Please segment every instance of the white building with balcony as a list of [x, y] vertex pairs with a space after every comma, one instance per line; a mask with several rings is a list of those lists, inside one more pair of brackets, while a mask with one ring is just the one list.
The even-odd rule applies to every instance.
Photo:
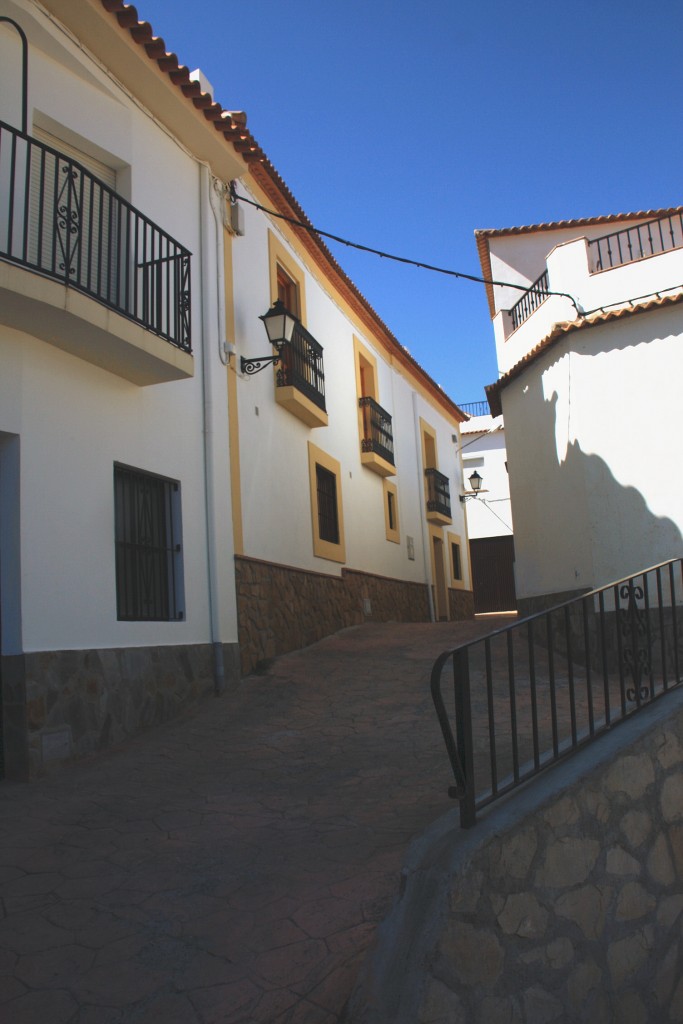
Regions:
[[[460, 427], [466, 416], [427, 374], [372, 309], [317, 235], [284, 222], [277, 213], [307, 224], [304, 212], [267, 160], [236, 184], [237, 204], [243, 214], [241, 232], [231, 243], [233, 279], [231, 311], [236, 349], [231, 372], [232, 443], [240, 452], [232, 460], [238, 609], [242, 662], [245, 672], [275, 655], [307, 644], [341, 628], [370, 621], [420, 621], [469, 617], [473, 610], [464, 507], [459, 500], [463, 484], [459, 453]], [[290, 315], [291, 332], [279, 325], [272, 347], [263, 323], [276, 304], [278, 326], [285, 309]]]
[[[522, 611], [537, 608], [681, 554], [683, 550], [683, 485], [678, 471], [683, 455], [678, 418], [680, 384], [683, 376], [683, 209], [677, 208], [476, 233], [482, 268], [486, 280], [507, 282], [487, 287], [501, 377], [487, 389], [492, 415], [504, 415], [512, 507], [515, 522], [516, 588]], [[643, 429], [651, 417], [657, 429]]]
[[0, 686], [4, 772], [23, 779], [56, 759], [90, 752], [173, 715], [186, 700], [222, 685], [238, 672], [236, 609], [230, 503], [225, 337], [217, 300], [223, 272], [221, 200], [213, 185], [244, 175], [253, 146], [241, 123], [221, 110], [126, 5], [95, 0], [2, 0], [0, 17]]
[[[461, 427], [461, 455], [465, 485], [469, 490], [465, 503], [471, 563], [475, 613], [513, 611], [516, 607], [514, 576], [514, 542], [504, 422], [502, 416], [492, 417], [487, 401], [461, 404], [461, 408], [471, 416]], [[479, 492], [472, 492], [469, 480], [475, 472], [481, 479]]]

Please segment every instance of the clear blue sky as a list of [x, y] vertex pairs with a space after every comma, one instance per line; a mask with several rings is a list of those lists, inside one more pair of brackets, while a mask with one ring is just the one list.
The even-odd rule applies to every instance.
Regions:
[[[288, 0], [287, 4], [264, 0], [139, 0], [138, 13], [191, 70], [199, 65], [213, 85], [216, 100], [225, 108], [246, 110], [249, 128], [315, 225], [371, 247], [469, 273], [481, 273], [473, 235], [476, 228], [499, 228], [554, 220], [683, 205], [681, 121], [683, 5], [677, 0], [646, 4], [639, 0], [572, 0], [568, 3], [494, 0]], [[332, 252], [391, 330], [455, 401], [477, 401], [497, 375], [492, 328], [483, 287], [391, 263], [329, 243]]]

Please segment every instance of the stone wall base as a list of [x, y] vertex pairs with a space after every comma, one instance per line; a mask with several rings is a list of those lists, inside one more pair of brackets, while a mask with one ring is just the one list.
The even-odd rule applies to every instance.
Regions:
[[[343, 568], [340, 578], [240, 556], [235, 558], [239, 636], [243, 673], [248, 674], [265, 661], [281, 654], [307, 646], [343, 628], [368, 622], [405, 621], [429, 621], [428, 586], [419, 583], [387, 578]], [[468, 592], [451, 591], [451, 618], [467, 618], [473, 615], [472, 595]]]
[[580, 596], [590, 590], [591, 588], [584, 587], [579, 589], [524, 598], [517, 597], [517, 607], [519, 619], [550, 609]]
[[377, 947], [366, 960], [344, 1016], [344, 1024], [458, 1024], [582, 1022], [634, 1024], [683, 1021], [683, 946], [681, 938], [683, 903], [683, 690], [679, 687], [594, 743], [483, 814], [472, 830], [459, 830], [456, 809], [434, 824], [409, 852], [399, 894], [390, 916], [379, 929]]
[[[98, 751], [172, 718], [194, 700], [213, 691], [214, 685], [212, 645], [193, 645], [26, 653], [0, 659], [5, 778], [22, 781], [38, 776], [56, 762]], [[224, 644], [226, 684], [239, 679], [238, 644]]]

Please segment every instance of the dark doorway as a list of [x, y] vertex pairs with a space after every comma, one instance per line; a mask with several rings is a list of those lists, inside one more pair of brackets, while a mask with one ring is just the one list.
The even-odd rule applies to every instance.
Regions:
[[470, 546], [475, 613], [506, 611], [513, 611], [517, 609], [514, 574], [514, 538], [510, 535], [484, 538], [470, 540]]

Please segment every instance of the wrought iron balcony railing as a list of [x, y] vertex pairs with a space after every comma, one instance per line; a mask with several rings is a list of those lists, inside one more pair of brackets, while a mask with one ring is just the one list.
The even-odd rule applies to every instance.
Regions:
[[360, 397], [358, 406], [362, 409], [363, 427], [363, 438], [361, 444], [361, 449], [364, 453], [373, 452], [380, 456], [394, 466], [394, 454], [392, 424], [392, 417], [371, 397]]
[[460, 801], [461, 826], [474, 826], [479, 811], [546, 769], [594, 741], [683, 682], [683, 559], [676, 558], [531, 616], [480, 639], [444, 652], [434, 664], [430, 685], [454, 780], [448, 793]]
[[450, 490], [448, 477], [433, 468], [427, 468], [425, 472], [428, 490], [427, 505], [428, 512], [433, 512], [438, 513], [451, 518]]
[[471, 416], [479, 416], [490, 415], [490, 408], [487, 400], [468, 403], [458, 403], [460, 409], [464, 412]]
[[155, 224], [75, 160], [0, 121], [0, 258], [64, 283], [130, 319], [186, 352], [191, 352], [190, 309], [190, 253]]
[[292, 386], [298, 390], [319, 408], [325, 412], [325, 391], [322, 347], [301, 324], [296, 323], [291, 341], [284, 344], [280, 350], [280, 362], [276, 378], [278, 387]]
[[548, 273], [546, 269], [539, 277], [522, 295], [518, 301], [508, 312], [515, 330], [540, 306], [547, 296], [549, 285]]
[[589, 241], [590, 272], [595, 272], [620, 266], [648, 257], [683, 247], [683, 214], [677, 213], [630, 227]]

